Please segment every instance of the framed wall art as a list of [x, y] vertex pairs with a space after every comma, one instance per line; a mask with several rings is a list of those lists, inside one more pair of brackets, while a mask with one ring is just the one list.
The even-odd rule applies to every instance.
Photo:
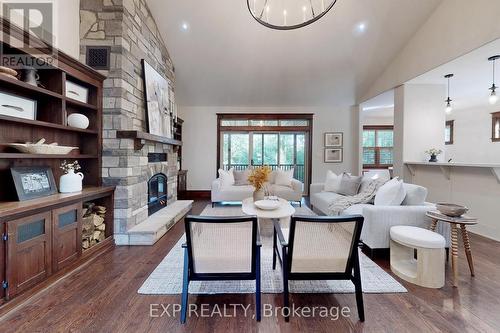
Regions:
[[324, 155], [324, 162], [327, 163], [339, 163], [343, 162], [343, 149], [341, 148], [325, 148]]
[[324, 144], [325, 148], [331, 148], [335, 147], [339, 148], [343, 146], [343, 133], [341, 132], [329, 132], [324, 134]]

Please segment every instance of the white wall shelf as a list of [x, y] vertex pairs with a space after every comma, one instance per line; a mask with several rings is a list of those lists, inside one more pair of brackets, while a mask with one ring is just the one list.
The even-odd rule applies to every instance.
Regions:
[[415, 166], [419, 165], [426, 166], [439, 167], [446, 179], [450, 180], [451, 167], [461, 167], [484, 168], [489, 168], [499, 184], [500, 184], [500, 164], [473, 163], [458, 163], [460, 162], [455, 163], [435, 162], [406, 162], [404, 163], [412, 176], [415, 176]]

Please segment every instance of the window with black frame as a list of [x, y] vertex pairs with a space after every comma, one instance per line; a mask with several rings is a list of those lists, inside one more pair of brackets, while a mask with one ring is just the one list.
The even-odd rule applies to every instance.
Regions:
[[393, 157], [394, 139], [393, 126], [363, 126], [363, 168], [368, 169], [388, 168], [393, 166]]

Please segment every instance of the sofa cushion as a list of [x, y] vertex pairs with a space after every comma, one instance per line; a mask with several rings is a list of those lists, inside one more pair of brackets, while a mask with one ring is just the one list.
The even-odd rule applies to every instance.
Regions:
[[250, 175], [251, 171], [250, 169], [246, 169], [246, 170], [239, 171], [235, 170], [233, 172], [234, 178], [235, 180], [234, 185], [238, 186], [249, 185], [250, 185], [248, 178]]
[[289, 197], [285, 194], [290, 194], [288, 193], [293, 192], [293, 189], [291, 187], [274, 184], [275, 185], [271, 185], [270, 190], [271, 194], [272, 194], [281, 198], [285, 198]]
[[359, 193], [363, 192], [365, 188], [369, 185], [371, 181], [376, 180], [381, 180], [383, 184], [391, 179], [390, 174], [388, 170], [372, 170], [365, 173], [362, 178], [361, 185], [359, 191]]
[[280, 169], [276, 170], [276, 175], [273, 183], [277, 185], [290, 187], [293, 185], [291, 183], [293, 178], [294, 170], [293, 168], [289, 170], [282, 170]]
[[423, 205], [425, 202], [428, 192], [427, 188], [418, 185], [405, 183], [403, 185], [406, 191], [406, 195], [404, 201], [403, 199], [402, 205], [411, 206]]
[[226, 187], [234, 185], [235, 181], [234, 175], [233, 172], [234, 171], [232, 167], [231, 169], [227, 170], [228, 171], [221, 169], [218, 170], [220, 181], [221, 179], [222, 188], [226, 188]]
[[375, 206], [399, 206], [403, 201], [406, 195], [406, 191], [403, 185], [403, 181], [398, 179], [399, 178], [395, 178], [382, 185], [378, 190], [374, 202]]
[[353, 196], [357, 194], [359, 190], [362, 179], [362, 177], [360, 176], [352, 176], [346, 173], [344, 173], [341, 180], [339, 189], [336, 193], [347, 196]]
[[366, 207], [373, 207], [373, 205], [369, 204], [356, 204], [349, 207], [342, 212], [342, 215], [362, 215], [363, 213], [363, 209]]
[[342, 175], [337, 175], [333, 172], [329, 170], [328, 169], [327, 173], [324, 186], [324, 191], [337, 193], [339, 191], [340, 185], [342, 179]]
[[320, 211], [326, 214], [329, 210], [329, 207], [332, 202], [343, 196], [341, 195], [336, 193], [330, 192], [319, 192], [311, 195], [311, 204]]

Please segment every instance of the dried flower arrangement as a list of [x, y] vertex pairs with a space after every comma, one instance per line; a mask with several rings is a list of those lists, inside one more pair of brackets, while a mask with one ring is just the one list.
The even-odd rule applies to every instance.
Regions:
[[265, 183], [268, 182], [269, 176], [272, 171], [272, 169], [268, 166], [263, 166], [261, 167], [257, 167], [252, 169], [250, 176], [248, 178], [249, 183], [254, 186], [255, 190], [257, 191], [261, 190], [264, 186]]
[[60, 168], [66, 173], [67, 173], [71, 170], [77, 171], [82, 169], [77, 160], [71, 163], [69, 163], [65, 160], [64, 160], [61, 165]]

